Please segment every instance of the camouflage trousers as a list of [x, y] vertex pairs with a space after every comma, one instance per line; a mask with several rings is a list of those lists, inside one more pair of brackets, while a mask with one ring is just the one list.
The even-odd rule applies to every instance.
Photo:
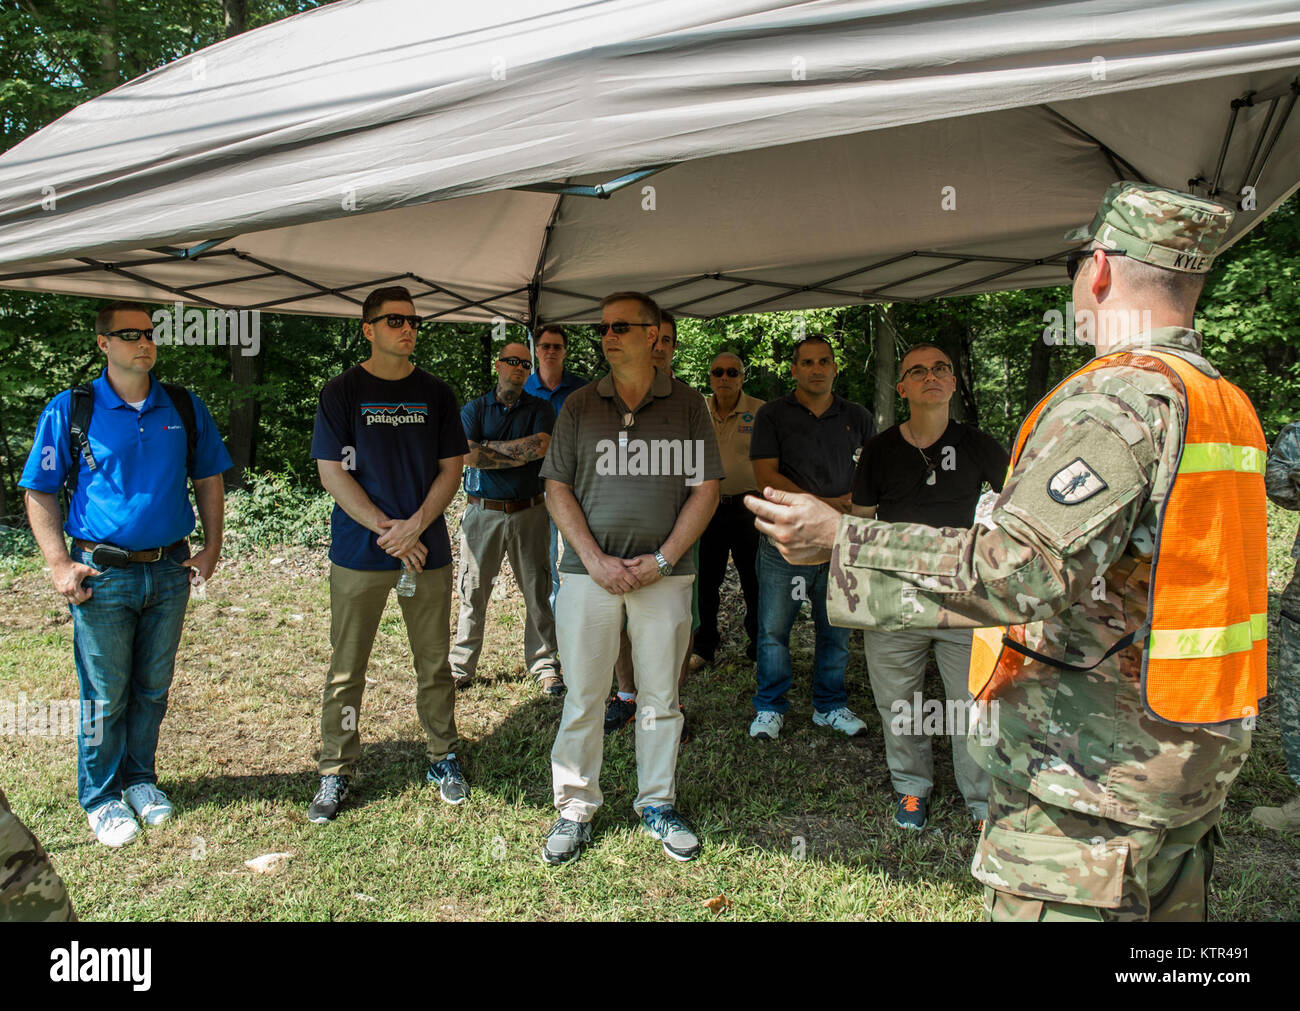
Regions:
[[990, 784], [989, 817], [972, 865], [973, 876], [986, 885], [984, 903], [986, 921], [1205, 921], [1208, 885], [1213, 863], [1214, 831], [1222, 810], [1218, 808], [1193, 823], [1174, 829], [1148, 829], [1090, 816], [1052, 805], [995, 777]]
[[11, 812], [4, 794], [0, 790], [0, 922], [32, 922], [75, 921], [76, 917], [62, 881], [54, 870], [44, 849], [22, 822]]
[[1300, 788], [1300, 568], [1281, 595], [1279, 620], [1271, 647], [1270, 694], [1277, 704], [1283, 752], [1290, 777]]

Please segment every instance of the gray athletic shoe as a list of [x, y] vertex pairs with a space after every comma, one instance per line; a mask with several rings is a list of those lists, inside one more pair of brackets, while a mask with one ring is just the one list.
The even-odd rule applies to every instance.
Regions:
[[669, 804], [657, 807], [648, 807], [642, 811], [642, 821], [645, 831], [661, 841], [665, 852], [678, 861], [689, 861], [698, 856], [702, 849], [699, 840], [690, 824]]
[[470, 790], [455, 754], [450, 753], [441, 761], [430, 763], [426, 776], [427, 781], [438, 785], [441, 798], [446, 802], [453, 805], [459, 805], [469, 796]]
[[583, 845], [589, 842], [591, 837], [590, 823], [583, 823], [560, 817], [552, 827], [546, 838], [541, 854], [544, 862], [553, 865], [559, 865], [576, 859], [580, 856]]

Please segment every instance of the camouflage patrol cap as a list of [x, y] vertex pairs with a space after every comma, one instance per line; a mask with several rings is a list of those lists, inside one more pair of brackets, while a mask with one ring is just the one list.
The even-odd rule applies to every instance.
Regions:
[[1083, 241], [1095, 239], [1103, 248], [1122, 249], [1129, 257], [1157, 266], [1188, 273], [1207, 273], [1212, 266], [1215, 252], [1234, 218], [1234, 212], [1223, 204], [1160, 186], [1117, 181], [1109, 186], [1091, 223], [1066, 234], [1065, 239]]

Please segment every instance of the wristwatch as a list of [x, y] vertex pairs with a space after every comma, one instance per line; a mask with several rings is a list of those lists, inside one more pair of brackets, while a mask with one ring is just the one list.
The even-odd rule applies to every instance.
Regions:
[[654, 556], [661, 575], [668, 576], [672, 574], [673, 568], [659, 550], [655, 550]]

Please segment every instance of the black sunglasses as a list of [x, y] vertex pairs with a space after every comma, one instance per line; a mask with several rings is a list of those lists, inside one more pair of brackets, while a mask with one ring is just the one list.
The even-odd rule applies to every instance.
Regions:
[[711, 375], [716, 378], [722, 378], [724, 375], [731, 378], [739, 377], [741, 373], [739, 369], [735, 367], [716, 367], [711, 370]]
[[133, 328], [126, 328], [108, 332], [102, 336], [111, 337], [116, 337], [122, 341], [131, 342], [139, 341], [142, 337], [146, 337], [153, 342], [153, 330]]
[[[1065, 266], [1069, 281], [1074, 280], [1082, 262], [1092, 257], [1096, 249], [1070, 251], [1066, 256]], [[1128, 255], [1124, 250], [1113, 250], [1102, 248], [1101, 251], [1108, 257], [1118, 257]]]
[[531, 370], [532, 366], [531, 361], [514, 356], [499, 358], [497, 361], [513, 367], [521, 367], [526, 371]]
[[389, 313], [363, 321], [371, 325], [382, 320], [392, 329], [400, 329], [404, 323], [410, 325], [412, 329], [418, 329], [421, 322], [421, 317], [417, 315], [406, 315]]
[[647, 327], [656, 326], [659, 324], [637, 323], [630, 323], [621, 321], [610, 324], [600, 323], [592, 325], [598, 336], [603, 337], [608, 330], [612, 330], [616, 334], [622, 335], [628, 333], [632, 326]]

